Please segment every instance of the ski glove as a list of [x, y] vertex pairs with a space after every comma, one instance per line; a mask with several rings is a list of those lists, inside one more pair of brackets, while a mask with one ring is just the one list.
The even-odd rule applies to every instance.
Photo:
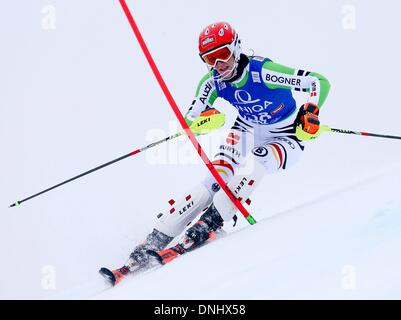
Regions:
[[315, 139], [320, 136], [320, 123], [318, 115], [319, 115], [319, 107], [313, 103], [309, 102], [303, 105], [302, 105], [299, 111], [295, 121], [296, 133], [296, 137], [300, 140], [304, 141], [308, 140]]
[[215, 130], [223, 126], [225, 122], [225, 114], [221, 113], [216, 109], [209, 109], [203, 112], [202, 112], [200, 116], [196, 118], [193, 122], [189, 122], [186, 118], [187, 123], [194, 134], [197, 135], [207, 134], [214, 130]]

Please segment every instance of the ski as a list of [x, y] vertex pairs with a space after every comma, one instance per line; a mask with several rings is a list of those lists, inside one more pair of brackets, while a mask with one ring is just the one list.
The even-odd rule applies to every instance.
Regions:
[[107, 269], [109, 268], [102, 267], [99, 271], [99, 272], [111, 285], [115, 285], [117, 280], [116, 277], [111, 270]]
[[[210, 232], [207, 240], [203, 244], [199, 245], [195, 245], [186, 238], [182, 243], [178, 243], [178, 244], [172, 247], [164, 249], [160, 251], [148, 250], [147, 253], [151, 256], [155, 257], [156, 260], [162, 265], [169, 263], [177, 258], [182, 255], [189, 252], [197, 249], [217, 239], [217, 232]], [[221, 234], [224, 232], [218, 232]]]
[[128, 266], [124, 266], [120, 268], [113, 270], [104, 267], [100, 268], [99, 272], [103, 277], [109, 285], [114, 286], [121, 282], [126, 276], [130, 276], [136, 274], [162, 266], [169, 263], [182, 255], [195, 250], [217, 239], [222, 237], [226, 234], [222, 229], [217, 232], [210, 232], [207, 240], [203, 244], [199, 245], [195, 245], [191, 243], [186, 239], [179, 243], [171, 247], [158, 251], [150, 250], [146, 250], [149, 256], [153, 257], [156, 264], [152, 263], [144, 266], [141, 266], [135, 263]]

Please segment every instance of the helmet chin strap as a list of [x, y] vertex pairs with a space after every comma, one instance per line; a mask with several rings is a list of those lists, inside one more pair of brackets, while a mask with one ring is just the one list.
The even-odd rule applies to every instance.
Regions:
[[[235, 77], [237, 73], [237, 69], [239, 60], [239, 54], [237, 58], [237, 56], [235, 57], [235, 61], [232, 67], [228, 69], [221, 74], [216, 71], [218, 75], [214, 76], [213, 79], [216, 80], [221, 80], [226, 81], [231, 79]], [[208, 65], [209, 70], [213, 69], [215, 67], [209, 67]]]
[[237, 72], [238, 60], [236, 59], [234, 64], [232, 68], [228, 69], [221, 74], [219, 74], [213, 78], [216, 80], [229, 80], [234, 77], [235, 77]]

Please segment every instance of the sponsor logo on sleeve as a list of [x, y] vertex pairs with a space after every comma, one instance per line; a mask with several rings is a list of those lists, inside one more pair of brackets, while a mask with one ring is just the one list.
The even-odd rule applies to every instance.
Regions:
[[310, 96], [317, 96], [317, 91], [316, 93], [317, 88], [316, 83], [314, 80], [311, 85], [312, 89]]
[[267, 73], [266, 72], [265, 79], [266, 81], [272, 83], [276, 83], [293, 86], [300, 87], [301, 85], [301, 80], [299, 79], [288, 76], [278, 76], [273, 74]]
[[205, 102], [207, 99], [212, 89], [212, 85], [208, 82], [207, 82], [202, 93], [202, 96], [199, 98], [202, 103], [205, 104]]

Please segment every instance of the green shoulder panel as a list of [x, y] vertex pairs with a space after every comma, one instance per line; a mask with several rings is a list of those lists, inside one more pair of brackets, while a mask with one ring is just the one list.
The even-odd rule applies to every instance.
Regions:
[[[296, 69], [281, 65], [272, 61], [267, 61], [263, 64], [263, 68], [270, 71], [275, 72], [281, 73], [287, 75], [294, 75]], [[267, 83], [265, 81], [266, 86], [271, 89], [276, 89], [278, 88], [292, 90], [291, 86], [288, 86], [279, 84], [275, 84]]]
[[[210, 71], [200, 80], [198, 85], [196, 91], [195, 97], [198, 97], [201, 89], [202, 87], [205, 83], [206, 82], [212, 79], [213, 75], [213, 71]], [[217, 92], [215, 89], [213, 89], [208, 100], [211, 106], [217, 98], [218, 97]]]
[[199, 94], [199, 92], [203, 84], [210, 79], [211, 79], [212, 75], [212, 71], [208, 72], [206, 75], [205, 74], [199, 82], [197, 87], [195, 96], [198, 96]]
[[263, 68], [269, 70], [286, 74], [290, 75], [294, 75], [296, 69], [281, 65], [272, 61], [267, 61], [263, 64]]
[[242, 79], [237, 83], [231, 83], [232, 85], [233, 86], [237, 88], [238, 89], [242, 87], [247, 83], [249, 77], [249, 73], [247, 70], [246, 72]]
[[217, 91], [218, 90], [214, 89], [213, 90], [210, 97], [208, 101], [210, 105], [213, 105], [216, 99], [218, 98]]
[[[327, 78], [320, 74], [315, 72], [310, 72], [308, 76], [312, 76], [318, 79], [320, 83], [320, 95], [318, 105], [322, 107], [328, 95], [330, 88], [330, 84]], [[278, 73], [285, 75], [291, 76], [295, 75], [296, 69], [275, 63], [271, 61], [268, 61], [263, 64], [263, 68], [266, 70]], [[275, 89], [280, 88], [285, 89], [292, 90], [292, 87], [281, 84], [274, 84], [265, 82], [266, 86], [271, 89]], [[308, 88], [303, 89], [307, 92], [311, 90]]]

